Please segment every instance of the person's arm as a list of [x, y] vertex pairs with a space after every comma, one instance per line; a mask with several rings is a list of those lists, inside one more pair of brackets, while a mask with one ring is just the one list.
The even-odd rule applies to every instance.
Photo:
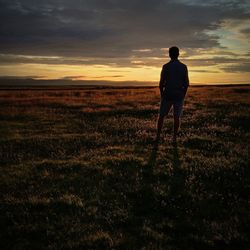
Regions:
[[161, 97], [163, 95], [164, 89], [165, 85], [164, 87], [165, 82], [164, 75], [164, 65], [162, 68], [160, 79], [159, 85], [160, 93]]
[[189, 79], [187, 66], [185, 66], [185, 70], [184, 85], [184, 98], [187, 92], [188, 86], [189, 88]]

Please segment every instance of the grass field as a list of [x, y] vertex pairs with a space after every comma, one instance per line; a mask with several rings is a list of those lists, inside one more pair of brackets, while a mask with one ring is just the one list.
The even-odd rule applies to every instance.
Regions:
[[158, 148], [154, 148], [155, 128], [159, 105], [159, 93], [157, 88], [68, 88], [0, 90], [0, 132], [1, 136], [0, 143], [1, 165], [0, 172], [1, 249], [172, 249], [250, 249], [249, 217], [250, 201], [249, 135], [250, 115], [250, 86], [215, 87], [190, 87], [186, 101], [178, 144], [171, 143], [172, 123], [171, 114], [166, 121]]

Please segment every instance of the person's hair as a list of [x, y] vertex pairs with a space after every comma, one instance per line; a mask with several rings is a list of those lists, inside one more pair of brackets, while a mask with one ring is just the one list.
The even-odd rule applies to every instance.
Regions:
[[177, 59], [179, 55], [179, 48], [175, 46], [174, 46], [170, 48], [169, 49], [169, 55], [171, 59]]

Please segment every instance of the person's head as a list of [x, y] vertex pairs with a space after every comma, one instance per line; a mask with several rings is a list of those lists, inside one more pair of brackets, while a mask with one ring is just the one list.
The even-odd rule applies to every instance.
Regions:
[[169, 57], [172, 59], [177, 59], [179, 55], [179, 48], [175, 46], [174, 46], [170, 48], [169, 49]]

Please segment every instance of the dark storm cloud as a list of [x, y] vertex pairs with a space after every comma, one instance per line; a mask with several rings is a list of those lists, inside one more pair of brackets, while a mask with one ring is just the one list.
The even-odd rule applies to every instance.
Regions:
[[160, 53], [159, 49], [177, 44], [181, 47], [190, 48], [203, 48], [220, 47], [218, 37], [214, 35], [208, 35], [206, 31], [216, 29], [224, 19], [248, 19], [249, 15], [244, 7], [245, 1], [212, 1], [207, 4], [199, 4], [200, 1], [143, 0], [62, 0], [46, 0], [42, 1], [34, 0], [0, 0], [0, 54], [39, 55], [96, 58], [98, 64], [98, 58], [106, 58], [106, 63], [118, 60], [135, 54], [138, 58], [140, 53], [133, 50], [145, 48], [153, 49], [150, 54], [158, 57]]

